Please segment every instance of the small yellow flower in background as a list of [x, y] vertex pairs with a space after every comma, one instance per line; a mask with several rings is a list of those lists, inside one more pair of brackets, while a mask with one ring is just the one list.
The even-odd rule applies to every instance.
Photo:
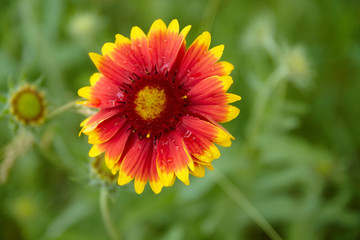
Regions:
[[302, 46], [298, 45], [297, 46], [285, 48], [284, 60], [284, 64], [287, 66], [289, 76], [293, 77], [294, 78], [306, 78], [310, 75], [311, 71], [305, 50]]
[[224, 49], [223, 44], [210, 49], [211, 35], [205, 31], [187, 49], [185, 39], [191, 26], [186, 27], [180, 31], [178, 20], [173, 20], [167, 27], [162, 20], [155, 20], [147, 35], [138, 27], [133, 27], [130, 34], [130, 39], [119, 34], [116, 35], [115, 43], [105, 43], [102, 49], [102, 55], [90, 53], [91, 58], [99, 72], [93, 74], [90, 79], [90, 86], [79, 89], [78, 94], [86, 100], [79, 103], [89, 107], [99, 109], [97, 113], [81, 122], [82, 132], [89, 136], [89, 143], [93, 145], [89, 153], [90, 157], [96, 157], [105, 151], [105, 163], [113, 174], [118, 174], [118, 185], [125, 185], [134, 179], [135, 192], [141, 194], [148, 180], [152, 190], [158, 194], [165, 187], [172, 186], [177, 176], [184, 184], [189, 185], [189, 173], [198, 177], [204, 176], [205, 168], [213, 169], [211, 161], [220, 157], [220, 152], [214, 143], [224, 146], [230, 146], [233, 137], [218, 123], [232, 121], [239, 113], [239, 109], [229, 104], [239, 100], [239, 96], [227, 92], [233, 81], [229, 75], [233, 69], [233, 65], [220, 59]]
[[16, 120], [25, 125], [37, 125], [43, 123], [45, 119], [46, 115], [46, 104], [44, 94], [37, 89], [35, 85], [27, 84], [18, 88], [12, 95], [10, 99], [10, 113], [14, 116]]

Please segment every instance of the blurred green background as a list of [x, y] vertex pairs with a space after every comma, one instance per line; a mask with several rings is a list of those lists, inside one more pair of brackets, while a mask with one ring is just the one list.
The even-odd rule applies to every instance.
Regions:
[[157, 196], [147, 187], [142, 195], [135, 194], [132, 184], [111, 189], [109, 206], [115, 226], [122, 239], [270, 239], [234, 200], [231, 191], [224, 191], [224, 180], [215, 176], [217, 171], [223, 172], [251, 202], [284, 239], [360, 239], [360, 98], [360, 1], [354, 0], [274, 0], [268, 1], [206, 0], [156, 0], [152, 1], [98, 0], [0, 0], [0, 87], [3, 112], [0, 121], [0, 163], [13, 158], [13, 166], [7, 171], [8, 177], [0, 186], [0, 239], [109, 239], [101, 217], [98, 203], [101, 182], [90, 170], [89, 145], [85, 136], [78, 137], [84, 109], [71, 107], [50, 118], [42, 126], [25, 128], [15, 123], [7, 110], [12, 85], [16, 86], [22, 81], [32, 83], [41, 77], [40, 89], [45, 92], [49, 114], [77, 98], [77, 89], [88, 84], [88, 79], [95, 69], [88, 56], [89, 51], [99, 52], [103, 43], [113, 41], [117, 32], [129, 37], [131, 27], [138, 24], [146, 33], [153, 21], [161, 17], [167, 24], [174, 18], [178, 19], [181, 27], [192, 25], [187, 41], [188, 45], [204, 30], [210, 31], [213, 45], [226, 44], [222, 59], [234, 64], [232, 92], [242, 96], [242, 100], [234, 104], [242, 110], [238, 118], [224, 125], [236, 138], [231, 148], [221, 149], [222, 156], [214, 162], [215, 172], [207, 171], [205, 178], [190, 177], [191, 186], [184, 186], [178, 179], [173, 188], [166, 188]]

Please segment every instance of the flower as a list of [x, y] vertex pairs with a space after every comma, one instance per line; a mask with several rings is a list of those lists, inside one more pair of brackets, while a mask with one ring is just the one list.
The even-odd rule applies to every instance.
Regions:
[[46, 111], [46, 106], [44, 94], [37, 89], [35, 85], [25, 84], [18, 89], [10, 98], [10, 111], [15, 118], [20, 122], [25, 125], [37, 125], [43, 123], [45, 119]]
[[89, 153], [90, 158], [105, 152], [105, 163], [114, 175], [118, 173], [118, 185], [125, 185], [134, 179], [135, 192], [142, 193], [147, 182], [155, 193], [159, 193], [163, 187], [173, 185], [176, 177], [187, 185], [189, 184], [189, 173], [199, 177], [205, 176], [205, 168], [212, 169], [211, 161], [219, 157], [220, 153], [214, 143], [224, 146], [230, 146], [232, 137], [218, 122], [228, 122], [238, 115], [240, 109], [227, 104], [240, 100], [239, 96], [226, 92], [233, 81], [229, 75], [234, 66], [227, 62], [218, 62], [223, 52], [224, 46], [220, 45], [209, 50], [211, 37], [207, 31], [202, 34], [186, 49], [185, 38], [191, 26], [187, 26], [180, 33], [178, 21], [174, 19], [167, 27], [162, 20], [156, 20], [152, 25], [147, 35], [137, 26], [133, 27], [129, 39], [117, 33], [115, 43], [105, 43], [102, 49], [102, 55], [94, 53], [89, 54], [99, 72], [93, 74], [90, 79], [90, 86], [79, 89], [78, 94], [88, 100], [79, 103], [86, 106], [100, 109], [97, 113], [83, 121], [81, 133], [87, 134], [89, 143], [93, 145]]
[[281, 60], [284, 66], [287, 70], [288, 74], [291, 79], [300, 80], [308, 79], [311, 75], [311, 69], [306, 52], [306, 50], [303, 46], [299, 45], [297, 45], [292, 47], [286, 46], [285, 47], [284, 53]]

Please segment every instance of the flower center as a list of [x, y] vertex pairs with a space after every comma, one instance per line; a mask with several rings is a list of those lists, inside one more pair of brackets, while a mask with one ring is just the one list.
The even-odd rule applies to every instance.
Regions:
[[135, 103], [135, 110], [138, 115], [144, 120], [152, 120], [160, 116], [166, 106], [166, 95], [164, 89], [162, 89], [158, 87], [153, 87], [145, 86], [144, 88], [137, 93], [134, 103]]
[[42, 94], [36, 90], [35, 86], [30, 85], [26, 85], [17, 91], [11, 98], [11, 111], [14, 116], [21, 122], [25, 124], [36, 124], [40, 123], [44, 120], [45, 112], [45, 107], [44, 98]]

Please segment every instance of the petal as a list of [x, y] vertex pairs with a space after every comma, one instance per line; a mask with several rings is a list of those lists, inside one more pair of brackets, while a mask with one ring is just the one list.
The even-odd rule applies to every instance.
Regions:
[[195, 166], [194, 171], [190, 171], [190, 175], [191, 174], [197, 177], [204, 177], [205, 175], [205, 170], [204, 166], [200, 164], [195, 162], [194, 165]]
[[233, 68], [232, 64], [225, 62], [217, 62], [220, 58], [223, 52], [224, 46], [220, 45], [208, 50], [210, 45], [211, 38], [209, 33], [205, 32], [197, 38], [189, 48], [186, 53], [184, 57], [181, 65], [179, 69], [178, 78], [182, 80], [186, 87], [190, 88], [199, 81], [208, 77], [217, 75], [222, 76], [229, 75]]
[[131, 148], [124, 158], [121, 164], [118, 182], [121, 185], [123, 185], [135, 178], [134, 184], [135, 190], [138, 194], [142, 193], [148, 179], [151, 179], [152, 185], [155, 189], [155, 193], [161, 192], [161, 187], [158, 183], [156, 187], [156, 182], [159, 183], [159, 177], [152, 174], [157, 174], [155, 169], [156, 165], [155, 160], [154, 148], [152, 139], [146, 139], [140, 140], [136, 138]]
[[101, 51], [103, 56], [105, 56], [111, 54], [118, 45], [115, 44], [115, 43], [107, 42], [109, 43], [105, 43], [102, 47]]
[[78, 95], [81, 97], [88, 99], [91, 97], [91, 87], [87, 86], [85, 87], [83, 87], [78, 90]]
[[190, 89], [187, 95], [189, 97], [191, 105], [222, 105], [235, 102], [241, 100], [240, 96], [233, 94], [224, 92], [224, 86], [221, 77], [214, 76], [202, 80]]
[[100, 79], [103, 75], [101, 73], [97, 72], [93, 74], [90, 78], [90, 82], [91, 86], [94, 86]]
[[209, 46], [210, 46], [211, 38], [210, 34], [207, 32], [205, 32], [199, 36], [192, 44], [186, 52], [178, 72], [178, 78], [181, 79], [188, 79], [192, 73], [191, 71], [196, 62], [198, 62], [207, 54]]
[[194, 117], [188, 116], [184, 116], [181, 121], [184, 129], [186, 129], [186, 130], [183, 135], [184, 139], [190, 138], [193, 133], [195, 136], [198, 135], [208, 139], [222, 146], [230, 146], [231, 144], [231, 140], [229, 140], [233, 137], [228, 133], [222, 129], [209, 122]]
[[89, 152], [89, 157], [95, 157], [101, 154], [101, 153], [105, 151], [106, 150], [102, 148], [98, 145], [93, 145]]
[[152, 71], [152, 66], [150, 53], [149, 48], [148, 40], [145, 34], [140, 28], [135, 26], [136, 27], [133, 27], [131, 31], [130, 36], [132, 42], [131, 47], [131, 51], [132, 55], [136, 61], [136, 66], [138, 67], [139, 73], [144, 75]]
[[199, 82], [194, 86], [192, 86], [187, 95], [189, 99], [191, 105], [212, 105], [216, 104], [220, 105], [223, 104], [227, 104], [229, 100], [234, 100], [235, 98], [228, 99], [230, 98], [227, 95], [223, 90], [223, 85], [221, 81], [218, 76], [214, 76], [205, 79]]
[[123, 107], [124, 96], [124, 92], [119, 85], [110, 80], [101, 74], [100, 74], [99, 78], [92, 87], [84, 87], [79, 90], [79, 95], [85, 98], [84, 93], [86, 90], [87, 98], [90, 100], [80, 103], [89, 107], [98, 108], [102, 108]]
[[191, 156], [178, 132], [175, 131], [163, 136], [158, 140], [157, 147], [157, 157], [156, 162], [159, 176], [162, 181], [164, 186], [170, 186], [174, 183], [175, 174], [183, 183], [188, 184], [189, 183], [188, 174], [189, 168], [194, 169], [194, 164]]
[[231, 103], [236, 102], [241, 100], [241, 97], [235, 94], [230, 93], [226, 93], [226, 103]]
[[84, 120], [80, 125], [82, 127], [83, 127], [79, 134], [80, 135], [83, 131], [86, 135], [87, 134], [95, 129], [100, 123], [113, 116], [114, 116], [119, 113], [119, 110], [117, 109], [102, 109], [94, 115]]
[[[183, 45], [184, 47], [185, 38], [189, 30], [182, 31], [179, 35], [179, 25], [177, 20], [173, 20], [170, 24], [168, 29], [164, 22], [159, 19], [154, 22], [151, 27], [148, 34], [150, 55], [151, 53], [152, 64], [156, 66], [156, 70], [165, 73], [171, 72], [177, 59], [179, 54], [181, 55], [181, 49]], [[191, 29], [188, 27], [184, 29]]]
[[223, 87], [223, 91], [226, 92], [230, 87], [233, 83], [233, 80], [231, 76], [220, 76], [219, 78], [218, 76], [219, 82], [220, 80]]
[[102, 56], [98, 54], [90, 52], [89, 55], [91, 59], [92, 60], [99, 71], [110, 80], [120, 85], [125, 83], [129, 83], [131, 79], [133, 76], [130, 71], [128, 71], [123, 67], [122, 62], [115, 60], [112, 59], [114, 54], [119, 51], [115, 48], [113, 52], [112, 53], [105, 56]]
[[119, 46], [126, 45], [127, 45], [131, 44], [131, 40], [120, 34], [116, 34], [115, 37], [115, 44]]
[[118, 116], [116, 116], [108, 119], [100, 123], [94, 130], [89, 133], [88, 132], [89, 137], [89, 141], [87, 141], [91, 144], [99, 144], [107, 141], [115, 135], [123, 125], [126, 121], [126, 119]]
[[[179, 33], [179, 23], [177, 19], [175, 19], [171, 21], [168, 27], [169, 32]], [[185, 35], [186, 37], [187, 32]]]
[[118, 169], [116, 168], [118, 163], [121, 162], [127, 150], [126, 147], [130, 137], [131, 132], [129, 131], [129, 127], [131, 127], [127, 124], [124, 124], [116, 133], [113, 137], [106, 142], [101, 144], [100, 143], [100, 148], [104, 149], [106, 150], [105, 155], [105, 162], [107, 166], [107, 167], [113, 171], [113, 173], [116, 173]]
[[138, 26], [134, 26], [131, 30], [130, 37], [132, 42], [139, 40], [143, 40], [145, 38], [146, 40], [146, 36], [145, 34]]
[[152, 69], [150, 56], [148, 46], [148, 41], [143, 31], [139, 27], [134, 27], [131, 32], [131, 40], [119, 34], [116, 35], [115, 45], [117, 45], [109, 54], [109, 56], [119, 67], [127, 72], [130, 79], [134, 79], [140, 76], [148, 73]]
[[232, 120], [237, 117], [240, 112], [240, 110], [236, 107], [230, 105], [222, 104], [220, 105], [190, 105], [189, 104], [188, 109], [193, 115], [198, 116], [209, 117], [215, 121], [218, 122], [227, 122]]

